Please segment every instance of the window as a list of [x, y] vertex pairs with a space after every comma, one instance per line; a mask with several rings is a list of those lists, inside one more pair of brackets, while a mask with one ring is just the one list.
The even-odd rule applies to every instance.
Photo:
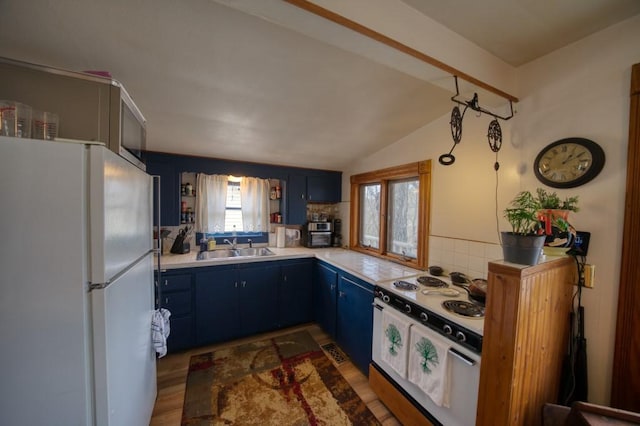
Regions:
[[243, 177], [239, 178], [225, 175], [207, 175], [200, 173], [197, 177], [196, 222], [196, 231], [200, 233], [221, 235], [235, 232], [254, 235], [266, 235], [269, 229], [269, 193], [270, 187], [269, 180], [251, 177]]
[[240, 182], [234, 182], [230, 180], [227, 187], [227, 193], [225, 211], [224, 232], [243, 231], [242, 220], [242, 210], [240, 190]]
[[357, 175], [351, 177], [352, 218], [350, 244], [352, 249], [385, 258], [423, 270], [427, 265], [427, 244], [429, 225], [430, 161], [424, 161]]
[[360, 186], [360, 198], [362, 201], [362, 207], [360, 210], [360, 221], [361, 227], [359, 235], [360, 235], [359, 241], [360, 245], [367, 247], [379, 248], [380, 224], [380, 184], [368, 184]]

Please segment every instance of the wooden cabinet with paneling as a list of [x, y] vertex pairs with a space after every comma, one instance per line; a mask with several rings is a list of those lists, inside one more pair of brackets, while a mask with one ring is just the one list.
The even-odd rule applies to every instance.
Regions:
[[572, 308], [572, 297], [576, 274], [575, 260], [569, 256], [529, 267], [497, 262], [489, 262], [487, 302], [484, 327], [481, 374], [476, 425], [481, 426], [542, 425], [542, 406], [548, 402], [555, 403], [558, 396], [563, 358], [566, 354], [569, 335], [569, 315]]

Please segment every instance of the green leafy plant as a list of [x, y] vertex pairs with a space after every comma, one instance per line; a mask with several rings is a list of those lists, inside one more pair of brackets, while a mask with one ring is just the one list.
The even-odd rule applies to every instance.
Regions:
[[529, 191], [521, 191], [511, 201], [509, 207], [504, 210], [504, 216], [508, 221], [512, 228], [512, 233], [520, 235], [534, 235], [539, 228], [538, 212], [541, 208], [539, 200]]
[[541, 188], [537, 188], [536, 192], [537, 194], [537, 199], [542, 209], [553, 209], [566, 210], [575, 212], [579, 211], [578, 205], [577, 207], [579, 196], [566, 197], [563, 201], [556, 193], [557, 192], [548, 193], [545, 189]]
[[566, 197], [563, 201], [555, 192], [549, 193], [541, 187], [536, 190], [537, 195], [537, 199], [540, 204], [542, 210], [554, 210], [552, 211], [542, 212], [538, 215], [540, 219], [551, 222], [552, 226], [557, 228], [563, 232], [568, 232], [571, 228], [571, 224], [567, 221], [569, 211], [577, 212], [579, 211], [578, 202], [578, 196]]

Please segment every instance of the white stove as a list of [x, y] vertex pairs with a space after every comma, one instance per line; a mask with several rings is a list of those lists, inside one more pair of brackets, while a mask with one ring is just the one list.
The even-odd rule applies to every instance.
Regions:
[[[387, 382], [400, 391], [402, 397], [419, 410], [431, 424], [449, 426], [470, 426], [475, 424], [479, 383], [484, 321], [483, 317], [467, 317], [452, 312], [444, 308], [442, 304], [446, 301], [461, 304], [471, 303], [467, 291], [463, 288], [452, 284], [449, 277], [435, 277], [425, 274], [380, 282], [374, 288], [373, 319], [372, 366]], [[411, 381], [407, 375], [400, 374], [384, 360], [383, 353], [388, 347], [385, 339], [384, 320], [387, 310], [399, 312], [407, 316], [409, 327], [418, 329], [426, 338], [434, 338], [435, 334], [446, 337], [450, 343], [447, 353], [450, 368], [447, 379], [450, 404], [440, 404], [431, 399], [424, 387]], [[437, 278], [443, 287], [428, 286], [422, 283], [427, 279], [423, 277]], [[484, 313], [483, 306], [476, 304], [472, 305]], [[413, 344], [409, 337], [409, 345]]]
[[[465, 289], [452, 283], [449, 277], [435, 277], [426, 273], [419, 276], [407, 277], [400, 279], [378, 282], [374, 294], [385, 303], [393, 306], [400, 311], [410, 316], [460, 344], [477, 353], [481, 352], [484, 318], [484, 308], [480, 305], [471, 302]], [[443, 301], [453, 301], [457, 304], [469, 304], [473, 308], [479, 310], [482, 316], [476, 317], [464, 316], [450, 311], [443, 306]], [[441, 288], [423, 284], [426, 281], [435, 280], [440, 281]], [[458, 293], [453, 295], [449, 293]]]

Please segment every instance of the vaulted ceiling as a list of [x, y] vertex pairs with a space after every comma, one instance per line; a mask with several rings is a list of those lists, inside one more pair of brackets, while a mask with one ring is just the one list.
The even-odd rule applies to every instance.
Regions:
[[[75, 0], [1, 0], [0, 5], [0, 56], [74, 70], [106, 70], [124, 84], [148, 120], [148, 146], [150, 150], [266, 163], [341, 170], [357, 158], [378, 151], [450, 111], [453, 79], [445, 73], [426, 66], [418, 73], [405, 72], [407, 68], [424, 67], [411, 58], [279, 0], [192, 0], [177, 2], [170, 0], [100, 0], [79, 2]], [[420, 13], [426, 14], [515, 66], [640, 11], [638, 0], [569, 0], [573, 11], [555, 16], [555, 9], [545, 10], [532, 1], [491, 0], [494, 13], [487, 13], [475, 1], [402, 0]], [[466, 85], [461, 91], [471, 93], [479, 89]], [[371, 54], [353, 54], [354, 46]], [[498, 26], [507, 16], [510, 25]], [[386, 61], [376, 60], [376, 55], [386, 56]]]

